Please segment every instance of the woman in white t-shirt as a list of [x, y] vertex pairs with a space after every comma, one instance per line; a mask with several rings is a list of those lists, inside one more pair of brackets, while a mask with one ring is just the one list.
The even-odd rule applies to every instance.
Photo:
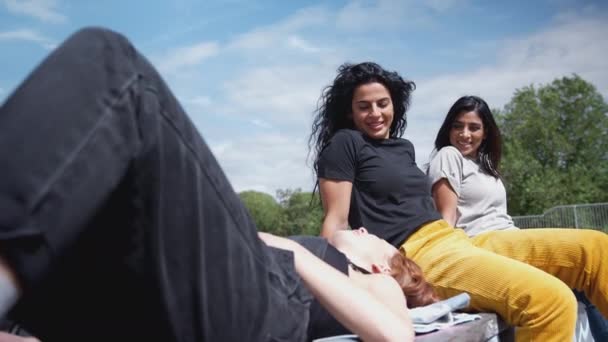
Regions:
[[436, 151], [429, 165], [428, 174], [431, 182], [434, 201], [443, 218], [455, 227], [462, 228], [470, 237], [486, 231], [515, 228], [512, 219], [507, 213], [506, 191], [498, 170], [501, 157], [501, 135], [489, 108], [483, 99], [473, 96], [465, 96], [456, 101], [449, 111], [443, 124], [440, 129], [435, 142]]
[[[428, 173], [432, 186], [432, 194], [436, 207], [446, 221], [455, 227], [462, 228], [472, 239], [474, 245], [491, 250], [496, 253], [530, 264], [544, 270], [550, 265], [565, 262], [572, 251], [568, 248], [558, 248], [563, 261], [553, 260], [552, 253], [542, 253], [535, 251], [534, 243], [526, 243], [526, 235], [553, 236], [556, 247], [560, 240], [580, 240], [578, 247], [594, 253], [591, 241], [593, 237], [588, 230], [577, 230], [573, 235], [571, 229], [551, 230], [531, 229], [517, 230], [511, 217], [507, 213], [506, 191], [499, 172], [499, 166], [501, 158], [502, 142], [500, 131], [486, 102], [481, 98], [474, 96], [464, 96], [457, 100], [450, 109], [439, 131], [435, 141], [436, 150], [429, 165]], [[589, 320], [594, 338], [603, 341], [608, 339], [608, 323], [598, 310], [579, 292], [579, 298], [586, 302]], [[574, 285], [574, 289], [581, 289], [582, 285]]]

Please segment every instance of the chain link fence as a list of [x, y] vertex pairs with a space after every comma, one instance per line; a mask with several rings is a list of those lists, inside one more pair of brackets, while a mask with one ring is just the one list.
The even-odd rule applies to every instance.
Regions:
[[553, 207], [541, 215], [529, 215], [512, 217], [516, 226], [522, 228], [584, 228], [600, 230], [608, 233], [608, 202], [606, 203], [584, 204], [568, 205]]

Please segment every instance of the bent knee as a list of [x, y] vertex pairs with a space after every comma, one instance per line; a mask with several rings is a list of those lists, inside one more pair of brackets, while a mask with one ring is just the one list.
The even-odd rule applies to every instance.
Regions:
[[544, 325], [549, 324], [559, 324], [565, 326], [574, 325], [576, 321], [578, 304], [575, 296], [572, 290], [564, 283], [556, 278], [554, 278], [538, 287], [530, 293], [530, 300], [524, 312], [525, 320], [528, 320], [527, 325], [534, 324]]
[[88, 26], [79, 29], [76, 31], [67, 39], [65, 44], [83, 45], [88, 47], [110, 45], [119, 45], [125, 48], [132, 45], [126, 37], [119, 33], [103, 27], [92, 26]]

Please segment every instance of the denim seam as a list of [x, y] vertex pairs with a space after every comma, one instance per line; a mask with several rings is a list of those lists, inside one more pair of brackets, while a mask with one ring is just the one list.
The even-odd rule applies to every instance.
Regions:
[[[203, 163], [199, 158], [195, 151], [194, 147], [186, 140], [182, 134], [181, 130], [177, 127], [173, 121], [166, 113], [164, 106], [163, 107], [161, 102], [161, 109], [160, 113], [162, 118], [166, 121], [173, 130], [181, 143], [189, 150], [191, 155], [197, 162], [197, 166], [202, 174], [206, 177], [213, 189], [218, 195], [219, 200], [221, 201], [226, 209], [231, 208], [226, 202], [223, 194], [217, 189], [216, 185], [211, 176], [207, 172], [206, 168], [202, 167]], [[264, 263], [265, 261], [260, 259], [255, 252], [253, 254], [256, 258], [260, 262]], [[149, 87], [145, 89], [157, 93], [158, 93], [156, 89]], [[235, 225], [239, 223], [233, 219], [233, 215], [228, 215]], [[242, 239], [246, 237], [241, 234]], [[233, 209], [229, 211], [233, 214]]]
[[124, 98], [125, 93], [134, 85], [139, 75], [133, 75], [126, 80], [125, 84], [121, 87], [120, 91], [105, 108], [93, 126], [76, 147], [48, 179], [37, 193], [28, 210], [31, 214], [40, 203], [40, 202], [53, 186], [61, 176], [78, 156], [82, 150], [92, 138], [104, 121], [113, 113], [112, 110], [117, 103]]

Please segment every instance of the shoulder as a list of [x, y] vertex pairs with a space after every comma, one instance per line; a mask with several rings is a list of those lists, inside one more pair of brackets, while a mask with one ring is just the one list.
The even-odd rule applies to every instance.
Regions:
[[341, 140], [350, 141], [364, 141], [362, 133], [357, 130], [343, 128], [345, 129], [340, 129], [334, 133], [333, 138], [332, 136], [331, 141], [343, 141]]
[[367, 282], [366, 291], [382, 303], [388, 307], [404, 311], [407, 306], [406, 298], [401, 288], [397, 282], [392, 276], [384, 274], [374, 274], [366, 276]]
[[430, 168], [443, 168], [453, 166], [462, 166], [464, 158], [461, 153], [458, 149], [452, 146], [445, 146], [435, 153], [432, 157], [430, 163]]
[[366, 276], [367, 280], [366, 289], [375, 295], [379, 297], [383, 297], [387, 299], [396, 300], [404, 297], [403, 293], [399, 285], [396, 280], [392, 277], [388, 275], [384, 274], [373, 274]]
[[394, 143], [399, 146], [409, 149], [414, 149], [414, 146], [412, 142], [407, 139], [403, 138], [394, 138]]
[[463, 157], [460, 151], [455, 147], [450, 145], [451, 146], [446, 146], [440, 149], [437, 153], [435, 157], [436, 158], [442, 158], [457, 159], [461, 160]]
[[360, 148], [365, 142], [365, 141], [362, 135], [359, 131], [350, 129], [340, 129], [333, 135], [324, 148], [324, 150], [328, 150], [335, 149], [342, 150], [346, 149], [351, 150], [356, 150]]
[[445, 146], [435, 153], [431, 158], [427, 172], [427, 174], [432, 184], [434, 184], [442, 178], [447, 178], [454, 189], [458, 192], [458, 187], [456, 186], [460, 181], [464, 167], [464, 158], [458, 149], [452, 146]]

